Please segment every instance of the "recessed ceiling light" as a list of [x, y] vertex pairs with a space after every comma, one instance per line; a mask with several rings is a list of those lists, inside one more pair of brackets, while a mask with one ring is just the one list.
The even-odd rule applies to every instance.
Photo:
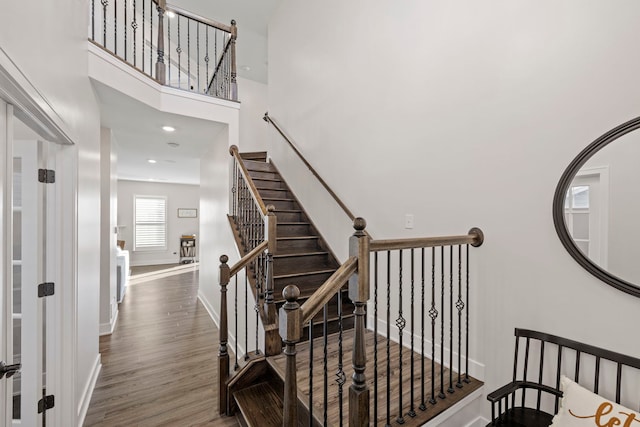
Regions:
[[148, 159], [148, 163], [152, 163], [152, 164], [157, 162], [156, 160], [152, 159]]
[[171, 132], [175, 131], [175, 128], [171, 126], [163, 126], [162, 129], [167, 132]]
[[241, 69], [245, 71], [250, 71], [251, 69], [251, 67], [246, 65], [242, 65], [244, 66], [240, 66]]
[[180, 146], [180, 144], [175, 142], [169, 142], [166, 144], [172, 148], [176, 148]]
[[169, 18], [174, 18], [176, 16], [174, 12], [172, 11], [167, 11], [166, 13]]

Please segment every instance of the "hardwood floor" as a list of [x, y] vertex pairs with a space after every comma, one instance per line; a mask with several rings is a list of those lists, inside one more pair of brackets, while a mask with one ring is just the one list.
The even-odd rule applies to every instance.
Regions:
[[235, 417], [221, 417], [217, 414], [218, 396], [217, 360], [218, 344], [218, 330], [197, 298], [198, 271], [193, 270], [185, 272], [178, 272], [129, 287], [124, 300], [120, 305], [119, 319], [114, 334], [100, 338], [100, 349], [103, 364], [84, 425], [89, 426], [239, 426]]

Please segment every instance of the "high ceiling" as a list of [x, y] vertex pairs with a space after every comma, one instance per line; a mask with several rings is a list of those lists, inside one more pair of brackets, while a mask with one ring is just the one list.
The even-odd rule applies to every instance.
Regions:
[[[221, 130], [221, 126], [213, 122], [160, 112], [126, 95], [94, 81], [94, 85], [100, 104], [102, 125], [111, 129], [118, 146], [117, 174], [119, 179], [190, 184], [199, 184], [200, 158], [208, 141]], [[267, 23], [281, 0], [175, 0], [169, 3], [206, 18], [225, 23], [235, 19], [238, 26], [237, 58], [238, 76], [267, 84]], [[171, 125], [177, 129], [174, 133], [166, 133], [161, 129], [163, 125]], [[176, 148], [167, 143], [178, 143]], [[155, 163], [148, 162], [155, 159]]]

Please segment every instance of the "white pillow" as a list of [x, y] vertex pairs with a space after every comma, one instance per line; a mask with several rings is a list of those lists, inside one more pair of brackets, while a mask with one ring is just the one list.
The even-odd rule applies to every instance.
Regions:
[[616, 426], [625, 427], [636, 427], [640, 426], [640, 413], [628, 409], [591, 392], [563, 375], [561, 378], [561, 383], [560, 388], [564, 393], [558, 413], [554, 418], [550, 427], [612, 427]]

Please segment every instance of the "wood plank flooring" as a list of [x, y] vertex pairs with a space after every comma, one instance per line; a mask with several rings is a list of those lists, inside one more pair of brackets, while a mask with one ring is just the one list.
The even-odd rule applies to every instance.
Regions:
[[84, 425], [94, 426], [239, 426], [235, 417], [221, 417], [217, 414], [218, 400], [218, 379], [217, 368], [218, 330], [197, 298], [198, 274], [195, 268], [190, 271], [175, 274], [130, 286], [120, 307], [118, 323], [114, 334], [100, 338], [100, 349], [103, 364]]
[[[448, 393], [449, 381], [449, 370], [444, 368], [445, 399], [436, 398], [437, 404], [430, 404], [432, 378], [430, 372], [431, 360], [425, 358], [425, 368], [424, 383], [426, 410], [419, 410], [422, 396], [421, 381], [421, 370], [422, 358], [418, 353], [414, 353], [414, 376], [413, 387], [415, 418], [406, 415], [411, 408], [410, 400], [411, 394], [411, 349], [403, 348], [402, 412], [400, 410], [399, 389], [400, 385], [399, 366], [399, 344], [390, 341], [390, 400], [387, 408], [386, 377], [386, 340], [383, 336], [377, 335], [378, 365], [378, 410], [376, 423], [373, 404], [370, 410], [370, 417], [373, 425], [385, 425], [388, 412], [391, 426], [401, 426], [397, 421], [399, 412], [404, 414], [404, 426], [419, 426], [436, 416], [482, 386], [482, 382], [472, 378], [470, 384], [464, 384], [463, 388], [456, 388], [457, 374], [453, 376], [453, 393]], [[329, 425], [339, 425], [340, 413], [340, 403], [336, 378], [338, 367], [338, 344], [337, 333], [328, 337], [327, 363], [328, 381], [328, 393], [327, 420]], [[324, 382], [323, 377], [323, 338], [318, 338], [314, 340], [313, 365], [313, 378], [314, 414], [321, 422], [324, 418], [323, 395]], [[343, 369], [346, 375], [346, 381], [343, 388], [343, 419], [348, 421], [348, 389], [351, 384], [353, 330], [344, 331], [343, 347]], [[309, 390], [309, 343], [297, 344], [298, 392], [308, 400]], [[374, 399], [374, 332], [366, 331], [366, 344], [367, 364], [366, 375], [372, 403]], [[284, 376], [285, 360], [284, 354], [271, 358], [272, 365]], [[436, 363], [435, 374], [435, 384], [436, 396], [440, 388], [440, 365]]]

